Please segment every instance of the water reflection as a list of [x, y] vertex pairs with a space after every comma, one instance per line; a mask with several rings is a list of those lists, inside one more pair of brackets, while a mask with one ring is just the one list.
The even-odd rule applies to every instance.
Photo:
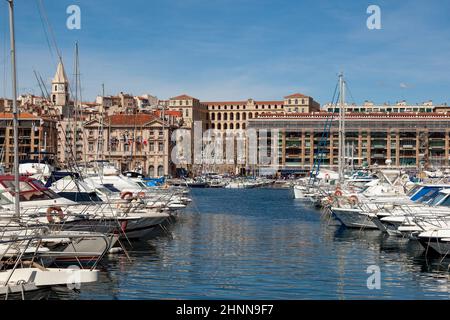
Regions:
[[[195, 200], [179, 221], [169, 229], [169, 234], [162, 234], [156, 238], [127, 246], [129, 258], [124, 254], [111, 256], [104, 262], [105, 268], [99, 283], [83, 286], [80, 294], [54, 293], [52, 298], [61, 299], [71, 298], [88, 299], [365, 299], [370, 298], [383, 299], [448, 298], [449, 288], [448, 263], [426, 258], [418, 242], [387, 236], [375, 230], [348, 230], [323, 218], [319, 212], [291, 198], [288, 190], [240, 190], [194, 189], [192, 195]], [[369, 265], [379, 265], [382, 273], [382, 290], [368, 290], [366, 283], [368, 275], [366, 271]]]

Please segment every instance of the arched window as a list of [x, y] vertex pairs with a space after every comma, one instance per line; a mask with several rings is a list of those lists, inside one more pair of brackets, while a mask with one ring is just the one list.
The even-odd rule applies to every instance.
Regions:
[[243, 116], [242, 119], [245, 120], [246, 120], [246, 115], [248, 114], [244, 113], [243, 112]]
[[242, 129], [245, 129], [246, 128], [246, 124], [244, 122], [242, 125]]
[[219, 122], [217, 125], [217, 129], [220, 130], [221, 130], [221, 125]]
[[224, 113], [223, 118], [223, 120], [227, 120], [228, 116], [227, 113]]
[[164, 175], [164, 167], [161, 165], [159, 165], [158, 168], [158, 176], [160, 177]]
[[153, 165], [150, 165], [148, 170], [148, 174], [150, 177], [154, 177], [155, 176], [154, 167]]
[[234, 120], [234, 114], [232, 113], [230, 113], [230, 120]]
[[238, 122], [236, 125], [236, 129], [240, 129], [240, 124]]
[[212, 113], [211, 116], [211, 120], [215, 120], [215, 113]]
[[230, 123], [230, 129], [234, 129], [234, 127], [233, 123]]
[[221, 113], [218, 113], [217, 116], [217, 120], [221, 120]]
[[249, 119], [252, 119], [253, 118], [253, 114], [251, 113], [249, 113]]
[[240, 120], [240, 114], [239, 111], [236, 115], [236, 120]]
[[227, 123], [224, 123], [223, 128], [225, 130], [227, 130]]
[[211, 125], [211, 129], [215, 129], [215, 124], [213, 122]]

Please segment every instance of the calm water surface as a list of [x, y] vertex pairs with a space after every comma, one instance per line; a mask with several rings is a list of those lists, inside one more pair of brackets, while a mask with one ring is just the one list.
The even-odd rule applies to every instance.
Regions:
[[[322, 217], [320, 211], [308, 207], [293, 199], [290, 190], [278, 189], [254, 189], [244, 190], [222, 189], [193, 189], [191, 193], [193, 201], [176, 224], [171, 227], [169, 233], [158, 238], [136, 243], [129, 250], [130, 260], [124, 255], [111, 255], [106, 259], [100, 282], [92, 285], [83, 285], [79, 294], [53, 293], [51, 299], [296, 299], [448, 299], [450, 295], [450, 281], [447, 262], [425, 259], [421, 246], [417, 243], [386, 236], [377, 231], [347, 230]], [[366, 285], [368, 276], [366, 270], [369, 265], [378, 265], [381, 271], [381, 290], [369, 290]]]

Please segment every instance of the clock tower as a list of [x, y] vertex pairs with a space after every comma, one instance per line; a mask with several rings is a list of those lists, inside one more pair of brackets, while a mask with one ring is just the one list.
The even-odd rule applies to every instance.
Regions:
[[69, 101], [68, 80], [64, 70], [64, 67], [61, 61], [58, 64], [56, 73], [52, 81], [51, 98], [53, 104], [58, 107], [63, 107], [68, 105]]

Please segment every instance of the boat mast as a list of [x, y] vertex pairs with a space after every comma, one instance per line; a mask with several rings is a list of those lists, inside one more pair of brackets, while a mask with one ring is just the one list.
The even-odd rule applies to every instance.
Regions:
[[338, 164], [339, 182], [343, 182], [344, 178], [345, 156], [345, 84], [342, 72], [339, 76], [339, 88], [340, 96], [339, 94], [340, 99], [339, 106], [339, 151]]
[[73, 146], [75, 161], [77, 161], [77, 146], [78, 126], [78, 120], [79, 122], [78, 115], [79, 111], [78, 90], [78, 84], [79, 78], [78, 80], [79, 75], [78, 64], [78, 42], [76, 42], [75, 45], [75, 68], [74, 66], [75, 72], [75, 91], [74, 112], [74, 127]]
[[16, 67], [15, 40], [14, 21], [14, 8], [13, 0], [8, 0], [9, 5], [10, 39], [11, 52], [10, 53], [11, 57], [12, 77], [12, 84], [13, 124], [14, 146], [14, 180], [15, 188], [14, 192], [15, 198], [15, 208], [14, 217], [20, 217], [20, 203], [19, 172], [19, 137], [18, 130], [19, 124], [17, 102], [17, 90]]

